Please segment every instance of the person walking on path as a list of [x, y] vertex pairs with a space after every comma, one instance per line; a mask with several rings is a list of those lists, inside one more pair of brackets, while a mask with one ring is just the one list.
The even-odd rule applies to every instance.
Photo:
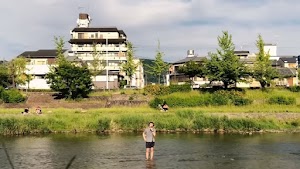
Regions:
[[153, 122], [149, 122], [148, 127], [144, 130], [143, 134], [143, 138], [146, 143], [146, 160], [149, 160], [149, 153], [150, 155], [150, 160], [153, 160], [154, 152], [155, 141], [156, 131], [154, 127], [154, 123]]

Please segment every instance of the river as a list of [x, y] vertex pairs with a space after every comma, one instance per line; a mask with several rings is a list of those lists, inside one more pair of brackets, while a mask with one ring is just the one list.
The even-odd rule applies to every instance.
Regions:
[[[111, 134], [107, 135], [85, 134], [56, 134], [32, 136], [8, 137], [1, 136], [0, 139], [4, 144], [13, 164], [16, 169], [60, 169], [65, 168], [74, 155], [75, 158], [70, 168], [77, 169], [103, 169], [107, 168], [112, 169], [141, 169], [145, 168], [176, 169], [194, 168], [213, 169], [217, 168], [228, 169], [280, 169], [296, 169], [300, 168], [300, 134], [283, 133], [243, 135], [233, 134], [188, 134], [184, 133], [178, 134], [157, 134], [156, 142], [155, 159], [152, 161], [146, 161], [144, 155], [145, 154], [144, 143], [140, 134]], [[0, 146], [0, 169], [11, 168], [6, 156], [3, 145]]]

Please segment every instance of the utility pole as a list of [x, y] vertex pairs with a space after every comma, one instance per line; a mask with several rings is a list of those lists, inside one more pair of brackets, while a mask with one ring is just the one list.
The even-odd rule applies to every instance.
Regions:
[[298, 77], [298, 69], [299, 65], [298, 64], [298, 60], [299, 56], [297, 56], [296, 59], [296, 85], [297, 87], [299, 82]]
[[108, 38], [106, 38], [106, 89], [108, 89]]

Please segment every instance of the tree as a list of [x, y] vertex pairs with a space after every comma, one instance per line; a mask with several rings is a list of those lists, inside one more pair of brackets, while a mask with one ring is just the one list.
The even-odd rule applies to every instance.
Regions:
[[167, 71], [169, 67], [169, 65], [163, 61], [163, 57], [164, 53], [162, 51], [161, 53], [160, 46], [160, 41], [158, 41], [158, 47], [156, 53], [155, 59], [154, 61], [154, 65], [152, 66], [146, 65], [149, 69], [149, 73], [155, 75], [157, 77], [159, 85], [161, 83], [160, 80], [161, 80], [161, 76], [164, 75]]
[[126, 52], [127, 56], [127, 61], [122, 64], [121, 66], [121, 70], [124, 71], [129, 78], [129, 84], [131, 87], [131, 81], [133, 76], [136, 71], [137, 67], [138, 67], [139, 63], [135, 63], [134, 60], [134, 55], [133, 46], [131, 42], [127, 42], [127, 54]]
[[244, 64], [245, 63], [240, 62], [239, 58], [234, 53], [235, 48], [233, 43], [232, 40], [232, 36], [228, 34], [228, 32], [227, 31], [223, 31], [223, 36], [219, 36], [218, 38], [218, 42], [220, 49], [217, 49], [217, 53], [210, 53], [210, 55], [211, 59], [207, 60], [206, 59], [205, 65], [207, 72], [207, 76], [210, 81], [222, 81], [225, 88], [229, 88], [227, 87], [232, 84], [236, 84], [238, 82], [245, 81], [245, 79], [249, 76], [249, 72]]
[[189, 80], [194, 80], [192, 79], [196, 76], [202, 77], [204, 76], [204, 72], [203, 65], [200, 64], [196, 62], [191, 60], [192, 61], [189, 61], [182, 66], [180, 67], [179, 68], [178, 72], [181, 73], [185, 74], [186, 75], [191, 79]]
[[101, 74], [104, 71], [105, 67], [106, 66], [104, 61], [100, 59], [100, 54], [101, 56], [102, 52], [97, 51], [96, 44], [93, 44], [93, 54], [92, 52], [93, 59], [91, 63], [91, 67], [90, 70], [92, 74], [95, 78], [96, 80], [96, 76]]
[[12, 81], [12, 85], [15, 89], [17, 85], [18, 84], [25, 84], [26, 80], [27, 79], [23, 78], [25, 73], [26, 67], [26, 65], [27, 59], [21, 56], [18, 57], [12, 60], [8, 63], [8, 72], [10, 77]]
[[272, 64], [269, 58], [270, 58], [270, 56], [269, 52], [264, 51], [264, 43], [263, 39], [261, 35], [258, 35], [258, 40], [256, 41], [256, 45], [258, 49], [258, 54], [257, 52], [256, 60], [254, 64], [253, 71], [253, 76], [260, 84], [262, 88], [266, 88], [265, 87], [270, 85], [272, 80], [278, 76], [277, 73], [276, 69], [272, 67]]
[[62, 37], [54, 37], [54, 39], [56, 47], [56, 52], [57, 56], [56, 58], [56, 62], [59, 66], [59, 64], [64, 64], [66, 61], [67, 63], [67, 61], [63, 53], [64, 53], [64, 45], [65, 43]]
[[4, 87], [4, 88], [8, 87], [11, 83], [10, 77], [9, 75], [8, 68], [7, 64], [3, 64], [5, 63], [1, 64], [0, 65], [0, 80], [1, 78], [0, 82], [0, 86]]
[[54, 68], [50, 73], [46, 75], [48, 85], [49, 84], [50, 84], [50, 88], [61, 93], [63, 97], [70, 99], [83, 98], [88, 96], [92, 89], [92, 82], [91, 78], [92, 74], [91, 73], [86, 66], [81, 67], [74, 65], [70, 63], [63, 63]]

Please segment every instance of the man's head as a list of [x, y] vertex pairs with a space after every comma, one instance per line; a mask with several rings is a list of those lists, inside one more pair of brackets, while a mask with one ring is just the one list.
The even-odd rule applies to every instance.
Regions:
[[154, 127], [154, 122], [149, 122], [148, 126], [151, 128]]

